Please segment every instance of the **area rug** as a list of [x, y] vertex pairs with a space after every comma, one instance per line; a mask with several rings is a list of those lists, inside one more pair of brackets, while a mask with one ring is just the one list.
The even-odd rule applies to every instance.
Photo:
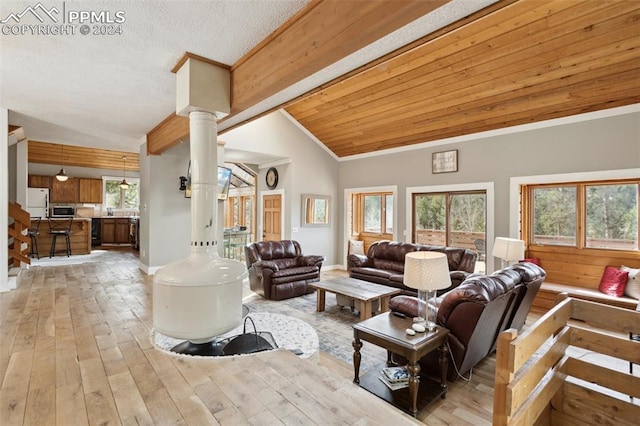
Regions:
[[90, 254], [65, 256], [45, 257], [41, 255], [40, 259], [34, 258], [31, 259], [31, 267], [40, 266], [44, 267], [51, 266], [59, 266], [74, 265], [102, 261], [102, 257], [106, 255], [109, 252], [106, 250], [92, 250]]
[[[245, 297], [243, 302], [249, 309], [249, 315], [253, 312], [268, 312], [284, 315], [292, 320], [299, 319], [313, 327], [318, 334], [320, 350], [353, 366], [353, 331], [352, 327], [360, 321], [357, 311], [353, 311], [349, 308], [340, 308], [336, 303], [335, 294], [326, 292], [325, 312], [316, 312], [316, 293], [278, 301], [267, 300], [247, 289], [248, 285], [245, 280]], [[368, 372], [386, 361], [386, 350], [363, 341], [361, 364], [361, 373]]]
[[[254, 321], [256, 332], [270, 332], [278, 348], [296, 351], [301, 351], [300, 357], [317, 360], [318, 356], [319, 342], [318, 336], [315, 330], [303, 320], [288, 317], [280, 314], [261, 312], [250, 312], [248, 316]], [[182, 343], [185, 339], [177, 339], [166, 336], [153, 329], [150, 334], [150, 340], [154, 347], [171, 355], [189, 357], [194, 355], [182, 355], [171, 351], [171, 349], [178, 344]], [[238, 335], [244, 332], [244, 324], [242, 324], [232, 330], [217, 337], [221, 340]], [[246, 332], [254, 332], [252, 323], [248, 322]]]

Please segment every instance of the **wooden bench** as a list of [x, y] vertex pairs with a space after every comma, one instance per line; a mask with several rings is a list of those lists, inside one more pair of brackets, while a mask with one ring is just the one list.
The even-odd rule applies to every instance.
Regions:
[[636, 309], [640, 301], [626, 296], [620, 297], [610, 296], [600, 292], [596, 289], [585, 288], [581, 287], [563, 284], [557, 284], [545, 281], [542, 285], [533, 304], [533, 308], [540, 309], [546, 311], [552, 308], [556, 304], [557, 298], [560, 293], [566, 293], [571, 297], [628, 309]]
[[640, 364], [640, 341], [630, 339], [630, 333], [637, 333], [640, 329], [640, 312], [567, 297], [519, 336], [516, 329], [510, 329], [499, 335], [496, 354], [495, 383], [493, 425], [594, 425], [598, 424], [635, 425], [640, 417], [640, 406], [636, 402], [640, 395], [640, 377], [629, 371], [629, 364]]

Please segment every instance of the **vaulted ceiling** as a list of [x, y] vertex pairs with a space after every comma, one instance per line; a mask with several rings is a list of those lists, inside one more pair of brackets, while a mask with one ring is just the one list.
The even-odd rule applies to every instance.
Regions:
[[[187, 51], [229, 66], [235, 81], [232, 114], [218, 124], [222, 134], [265, 114], [283, 108], [339, 158], [615, 107], [640, 103], [640, 2], [633, 0], [404, 0], [397, 2], [369, 0], [357, 3], [321, 0], [257, 1], [217, 1], [159, 2], [152, 8], [145, 2], [121, 3], [128, 16], [122, 37], [1, 36], [2, 50], [0, 106], [10, 110], [10, 124], [24, 126], [28, 137], [49, 142], [135, 152], [147, 132], [166, 123], [175, 107], [175, 82], [170, 70]], [[170, 120], [172, 147], [188, 136], [188, 126]], [[1, 18], [25, 8], [25, 2], [3, 1], [0, 5]], [[105, 8], [107, 3], [88, 1], [82, 4]]]
[[589, 0], [543, 1], [515, 1], [469, 22], [458, 22], [407, 47], [367, 68], [299, 100], [286, 107], [288, 112], [338, 157], [343, 157], [556, 118], [640, 102], [640, 1], [597, 1]]

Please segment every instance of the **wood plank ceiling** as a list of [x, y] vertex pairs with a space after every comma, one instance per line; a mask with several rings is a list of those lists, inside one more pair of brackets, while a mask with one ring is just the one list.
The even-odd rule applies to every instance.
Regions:
[[286, 110], [339, 157], [354, 155], [594, 111], [640, 102], [640, 1], [549, 0], [521, 0], [507, 4], [491, 13], [463, 24], [457, 23], [377, 62], [374, 66], [360, 70], [288, 105]]
[[[140, 171], [140, 157], [138, 153], [100, 149], [36, 141], [30, 140], [28, 147], [28, 162], [36, 163], [51, 164], [63, 166], [73, 166], [117, 170], [121, 171], [126, 168], [126, 171]], [[127, 157], [126, 162], [122, 159], [123, 155]]]

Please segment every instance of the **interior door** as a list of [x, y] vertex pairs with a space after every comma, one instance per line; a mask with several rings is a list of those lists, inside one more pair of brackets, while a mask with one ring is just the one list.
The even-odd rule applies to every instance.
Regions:
[[262, 241], [278, 241], [282, 239], [281, 232], [282, 197], [278, 194], [274, 195], [263, 195], [262, 201], [263, 211], [263, 230]]

